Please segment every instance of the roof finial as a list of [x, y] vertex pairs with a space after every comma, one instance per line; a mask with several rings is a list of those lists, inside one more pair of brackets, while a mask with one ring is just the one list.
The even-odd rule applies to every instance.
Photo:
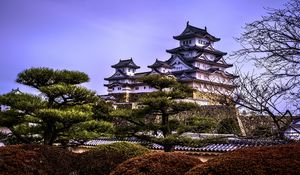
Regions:
[[207, 27], [205, 25], [205, 31], [207, 31]]
[[189, 21], [187, 21], [187, 27], [189, 25]]

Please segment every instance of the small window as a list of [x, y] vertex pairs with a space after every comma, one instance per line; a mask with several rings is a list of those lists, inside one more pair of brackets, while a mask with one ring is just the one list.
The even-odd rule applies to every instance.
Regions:
[[146, 89], [146, 86], [144, 86], [144, 89]]
[[114, 90], [114, 88], [111, 89]]
[[188, 40], [188, 44], [191, 44], [191, 40]]
[[118, 86], [118, 90], [121, 90], [123, 88], [119, 87]]
[[135, 90], [139, 90], [139, 87], [135, 87]]

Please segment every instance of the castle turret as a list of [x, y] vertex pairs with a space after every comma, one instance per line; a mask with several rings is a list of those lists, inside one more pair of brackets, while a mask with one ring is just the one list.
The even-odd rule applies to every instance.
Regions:
[[116, 69], [116, 71], [120, 71], [125, 74], [131, 76], [133, 76], [135, 74], [136, 70], [140, 68], [140, 67], [135, 64], [132, 59], [132, 58], [125, 60], [121, 60], [116, 64], [111, 66], [111, 67]]
[[161, 61], [157, 59], [156, 59], [155, 63], [151, 64], [153, 65], [147, 66], [152, 69], [152, 72], [157, 73], [165, 74], [170, 72], [172, 68], [173, 67], [164, 61]]
[[121, 60], [116, 64], [112, 66], [115, 70], [115, 74], [108, 78], [105, 78], [109, 83], [104, 85], [107, 86], [110, 95], [122, 94], [126, 96], [125, 100], [127, 103], [130, 95], [135, 96], [141, 93], [146, 93], [155, 91], [155, 89], [139, 81], [141, 77], [152, 74], [169, 74], [175, 76], [179, 82], [186, 84], [195, 89], [195, 93], [193, 95], [193, 100], [198, 102], [203, 105], [212, 103], [203, 94], [210, 96], [213, 94], [227, 94], [237, 87], [233, 84], [233, 80], [239, 76], [237, 76], [226, 72], [226, 69], [231, 67], [234, 65], [226, 63], [223, 57], [228, 54], [214, 48], [214, 43], [220, 41], [220, 38], [216, 37], [209, 33], [206, 27], [203, 29], [192, 26], [188, 22], [182, 33], [172, 37], [179, 42], [179, 46], [175, 48], [167, 50], [166, 51], [171, 54], [171, 58], [165, 61], [162, 61], [157, 59], [153, 64], [148, 66], [152, 71], [136, 73], [136, 70], [141, 68], [135, 64], [132, 59]]

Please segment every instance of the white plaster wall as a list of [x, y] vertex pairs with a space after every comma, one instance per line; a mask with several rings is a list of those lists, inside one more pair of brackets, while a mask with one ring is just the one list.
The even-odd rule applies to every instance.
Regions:
[[170, 69], [164, 68], [165, 67], [161, 67], [157, 69], [159, 70], [157, 71], [160, 71], [162, 73], [166, 73], [170, 72]]
[[202, 47], [206, 45], [204, 44], [210, 42], [206, 39], [204, 38], [195, 38], [195, 42], [194, 40], [195, 45]]
[[[132, 89], [131, 93], [144, 93], [156, 91], [156, 89], [152, 87], [146, 86], [137, 86], [133, 88]], [[136, 89], [137, 88], [139, 89]]]
[[124, 67], [123, 72], [128, 75], [133, 76], [135, 71], [133, 68], [125, 68]]

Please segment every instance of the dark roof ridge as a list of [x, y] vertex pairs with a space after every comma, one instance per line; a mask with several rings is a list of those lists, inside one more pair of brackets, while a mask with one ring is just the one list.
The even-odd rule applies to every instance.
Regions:
[[140, 68], [140, 67], [135, 64], [132, 58], [132, 57], [129, 59], [123, 59], [125, 60], [120, 59], [118, 63], [111, 66], [112, 68], [116, 68], [129, 67], [137, 69]]

